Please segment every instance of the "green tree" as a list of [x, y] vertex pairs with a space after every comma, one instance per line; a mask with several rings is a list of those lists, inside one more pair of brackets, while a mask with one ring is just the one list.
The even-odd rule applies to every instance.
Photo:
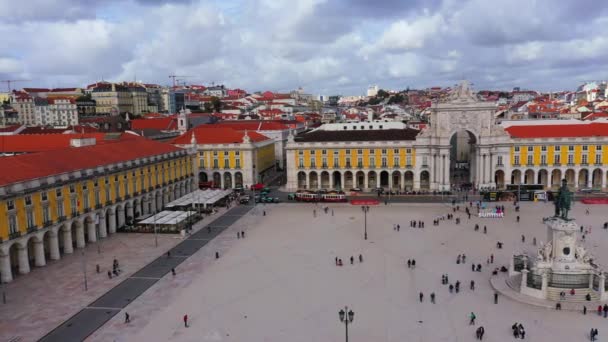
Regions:
[[389, 95], [389, 93], [382, 89], [380, 89], [377, 94], [376, 97], [378, 97], [383, 98], [383, 99], [388, 97]]
[[217, 97], [212, 97], [211, 101], [212, 107], [215, 112], [220, 112], [221, 110], [222, 105], [221, 100]]
[[213, 111], [213, 106], [211, 102], [205, 102], [203, 105], [203, 112], [209, 113]]

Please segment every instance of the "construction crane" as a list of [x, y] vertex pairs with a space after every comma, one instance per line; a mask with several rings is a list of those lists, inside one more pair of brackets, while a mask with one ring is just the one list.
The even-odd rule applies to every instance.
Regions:
[[7, 84], [8, 92], [10, 93], [12, 89], [11, 88], [11, 83], [20, 82], [27, 82], [31, 80], [0, 80], [0, 82], [5, 83]]
[[177, 86], [176, 85], [176, 79], [178, 78], [182, 79], [180, 78], [188, 78], [193, 76], [187, 76], [173, 75], [169, 75], [169, 78], [173, 79], [172, 80], [173, 87]]

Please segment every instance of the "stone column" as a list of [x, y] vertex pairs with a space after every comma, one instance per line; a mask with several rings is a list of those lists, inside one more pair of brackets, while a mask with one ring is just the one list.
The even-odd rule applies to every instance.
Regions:
[[588, 188], [592, 188], [592, 178], [593, 178], [591, 173], [590, 173], [588, 169], [587, 174], [587, 178], [586, 183], [587, 183], [586, 187]]
[[34, 246], [35, 266], [37, 267], [41, 267], [46, 265], [45, 255], [44, 250], [44, 245], [42, 241], [35, 241], [33, 242]]
[[147, 199], [143, 199], [142, 202], [142, 214], [144, 215], [148, 215], [149, 204], [149, 200]]
[[340, 175], [341, 173], [341, 187], [342, 189], [346, 189], [345, 182], [345, 172], [341, 172]]
[[124, 208], [119, 208], [121, 209], [117, 209], [117, 214], [115, 215], [118, 215], [117, 220], [117, 228], [121, 228], [122, 227], [125, 225], [125, 212]]
[[529, 271], [526, 269], [522, 269], [521, 274], [522, 275], [520, 287], [520, 291], [525, 288], [527, 287], [527, 279]]
[[26, 274], [30, 272], [29, 260], [28, 255], [28, 251], [27, 247], [19, 246], [18, 247], [18, 260], [19, 264], [18, 268], [19, 270], [19, 274]]
[[109, 232], [110, 234], [114, 234], [116, 231], [116, 223], [115, 212], [111, 210], [110, 210], [107, 224], [108, 226]]
[[9, 251], [7, 250], [5, 255], [0, 256], [0, 271], [1, 279], [0, 279], [2, 283], [7, 283], [12, 281], [13, 280], [11, 267], [10, 260]]
[[600, 276], [599, 283], [599, 288], [600, 300], [604, 300], [605, 292], [605, 283], [606, 277], [604, 273], [603, 272]]
[[101, 238], [105, 238], [107, 235], [107, 231], [106, 218], [105, 213], [102, 213], [98, 214], [98, 221], [99, 237]]
[[221, 179], [220, 181], [221, 185], [221, 189], [224, 189], [225, 187], [225, 180], [224, 173], [221, 173], [220, 175]]
[[388, 172], [388, 183], [389, 191], [392, 190], [393, 186], [393, 176], [391, 172], [390, 171], [386, 171]]
[[85, 246], [84, 227], [82, 225], [76, 228], [76, 247], [79, 248], [84, 248]]
[[544, 299], [546, 299], [548, 295], [548, 273], [546, 272], [545, 271], [542, 275], [542, 280], [541, 291]]
[[90, 221], [92, 222], [86, 222], [86, 226], [88, 238], [88, 242], [90, 243], [98, 241], [97, 240], [96, 227], [94, 221]]
[[73, 253], [73, 246], [71, 230], [69, 229], [65, 229], [67, 230], [62, 231], [63, 236], [64, 248], [64, 254], [69, 254]]
[[334, 180], [333, 173], [330, 173], [329, 176], [329, 187], [330, 189], [334, 189]]
[[162, 193], [158, 192], [156, 198], [156, 212], [158, 212], [162, 210]]
[[60, 255], [58, 237], [59, 231], [55, 232], [51, 231], [50, 233], [49, 231], [49, 245], [50, 259], [53, 260], [58, 260], [60, 259]]
[[364, 190], [365, 190], [369, 189], [369, 183], [368, 176], [368, 172], [364, 172]]
[[593, 290], [593, 285], [594, 275], [595, 274], [591, 273], [589, 275], [589, 289]]
[[605, 173], [603, 172], [601, 172], [601, 188], [604, 189], [606, 188], [606, 180], [607, 178]]

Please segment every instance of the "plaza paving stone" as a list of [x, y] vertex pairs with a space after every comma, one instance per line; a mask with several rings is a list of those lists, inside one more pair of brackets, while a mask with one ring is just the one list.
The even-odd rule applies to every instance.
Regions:
[[[313, 217], [311, 204], [282, 204], [265, 206], [267, 215], [261, 216], [261, 210], [243, 217], [178, 267], [176, 276], [166, 275], [87, 339], [91, 341], [338, 341], [344, 340], [344, 325], [338, 321], [338, 311], [346, 305], [355, 310], [355, 320], [349, 327], [350, 341], [468, 341], [474, 339], [475, 328], [481, 325], [486, 329], [485, 341], [512, 341], [510, 326], [519, 321], [526, 327], [527, 338], [536, 341], [583, 341], [592, 327], [598, 328], [602, 336], [602, 324], [608, 321], [595, 315], [569, 311], [556, 311], [513, 301], [501, 295], [498, 305], [493, 304], [493, 292], [489, 281], [492, 268], [508, 264], [511, 254], [524, 252], [535, 253], [531, 238], [536, 237], [539, 243], [546, 237], [546, 229], [540, 218], [553, 214], [551, 203], [522, 203], [521, 213], [514, 213], [511, 203], [502, 203], [508, 208], [505, 219], [475, 218], [468, 220], [463, 212], [455, 214], [463, 220], [459, 226], [452, 221], [442, 221], [439, 226], [432, 226], [432, 219], [451, 212], [450, 206], [443, 204], [396, 204], [373, 206], [368, 216], [369, 241], [363, 240], [363, 215], [360, 208], [347, 205], [330, 205], [335, 214], [325, 214], [317, 207], [317, 216]], [[576, 203], [572, 214], [580, 224], [593, 229], [584, 243], [602, 265], [608, 261], [608, 232], [600, 227], [608, 219], [603, 206], [590, 207], [591, 215], [584, 215], [586, 206]], [[450, 283], [461, 280], [461, 293], [452, 295], [440, 281], [443, 273], [449, 273]], [[426, 229], [409, 228], [409, 220], [425, 220]], [[349, 257], [362, 253], [365, 262], [350, 265]], [[478, 317], [475, 327], [468, 325], [468, 316], [472, 310]], [[471, 272], [471, 262], [483, 264], [483, 272]], [[456, 255], [466, 253], [467, 263], [456, 265]], [[408, 269], [405, 262], [412, 257], [416, 259], [417, 269]], [[436, 292], [437, 304], [431, 304], [428, 300], [430, 292]], [[188, 314], [191, 326], [183, 328], [182, 316]], [[335, 256], [343, 259], [344, 267], [334, 266]], [[494, 253], [495, 264], [487, 266], [485, 260]], [[132, 323], [124, 324], [124, 311], [131, 315]], [[246, 239], [237, 239], [236, 232], [246, 231]], [[504, 249], [495, 249], [496, 241], [504, 241]], [[426, 295], [423, 303], [418, 302], [418, 294], [422, 291]], [[469, 280], [476, 282], [476, 291], [469, 290]], [[480, 223], [481, 231], [473, 232], [474, 223]], [[401, 226], [401, 232], [393, 231], [393, 223]], [[521, 242], [521, 234], [526, 235], [526, 243]], [[482, 234], [484, 224], [489, 233]], [[213, 255], [220, 251], [219, 261]], [[514, 219], [521, 215], [520, 224]]]
[[[118, 233], [101, 240], [101, 253], [98, 254], [96, 243], [88, 244], [85, 249], [88, 290], [84, 291], [82, 250], [75, 249], [74, 254], [62, 256], [61, 260], [55, 261], [47, 260], [47, 265], [39, 268], [34, 267], [29, 274], [19, 276], [11, 283], [1, 285], [7, 297], [7, 304], [0, 303], [0, 341], [36, 341], [134, 273], [143, 266], [149, 264], [183, 240], [175, 234], [158, 234], [158, 248], [156, 248], [153, 234]], [[112, 260], [117, 258], [123, 271], [120, 276], [108, 280], [107, 271], [111, 270]], [[206, 218], [197, 225], [198, 228], [223, 214], [223, 209], [220, 213]], [[97, 274], [95, 268], [98, 263], [101, 268], [101, 273]]]

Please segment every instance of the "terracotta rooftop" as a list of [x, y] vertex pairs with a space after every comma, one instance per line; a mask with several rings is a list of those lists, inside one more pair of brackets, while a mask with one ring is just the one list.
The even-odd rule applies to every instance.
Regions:
[[131, 130], [137, 131], [138, 130], [148, 129], [167, 130], [177, 130], [177, 121], [175, 117], [159, 117], [157, 118], [135, 119], [131, 120]]
[[70, 147], [70, 143], [72, 139], [89, 138], [95, 138], [98, 145], [119, 141], [131, 141], [143, 138], [130, 134], [125, 133], [121, 134], [105, 133], [64, 134], [52, 133], [50, 134], [24, 134], [0, 136], [0, 152], [7, 153], [26, 153], [48, 151]]
[[232, 121], [223, 121], [214, 125], [229, 127], [238, 130], [252, 130], [256, 131], [265, 130], [288, 130], [289, 126], [285, 123], [281, 121], [269, 120], [234, 120]]
[[608, 136], [608, 123], [592, 122], [588, 124], [576, 124], [554, 125], [542, 125], [520, 126], [511, 126], [505, 129], [510, 136], [514, 138], [540, 138], [575, 137], [583, 137], [604, 136]]
[[[183, 145], [190, 144], [192, 135], [194, 133], [198, 144], [238, 144], [242, 143], [245, 132], [222, 125], [200, 125], [188, 131], [182, 135], [176, 138], [171, 142], [174, 144], [179, 144]], [[247, 131], [247, 133], [252, 142], [259, 142], [271, 139], [254, 131]]]
[[419, 130], [408, 128], [403, 129], [394, 129], [372, 130], [352, 130], [332, 131], [318, 130], [302, 133], [295, 137], [295, 142], [329, 142], [352, 141], [392, 141], [415, 140]]
[[140, 138], [127, 141], [118, 141], [111, 143], [74, 148], [64, 148], [45, 152], [26, 154], [0, 158], [0, 167], [3, 171], [0, 175], [0, 186], [5, 186], [9, 184], [55, 175], [78, 170], [87, 169], [110, 164], [182, 150], [181, 149], [165, 143]]

